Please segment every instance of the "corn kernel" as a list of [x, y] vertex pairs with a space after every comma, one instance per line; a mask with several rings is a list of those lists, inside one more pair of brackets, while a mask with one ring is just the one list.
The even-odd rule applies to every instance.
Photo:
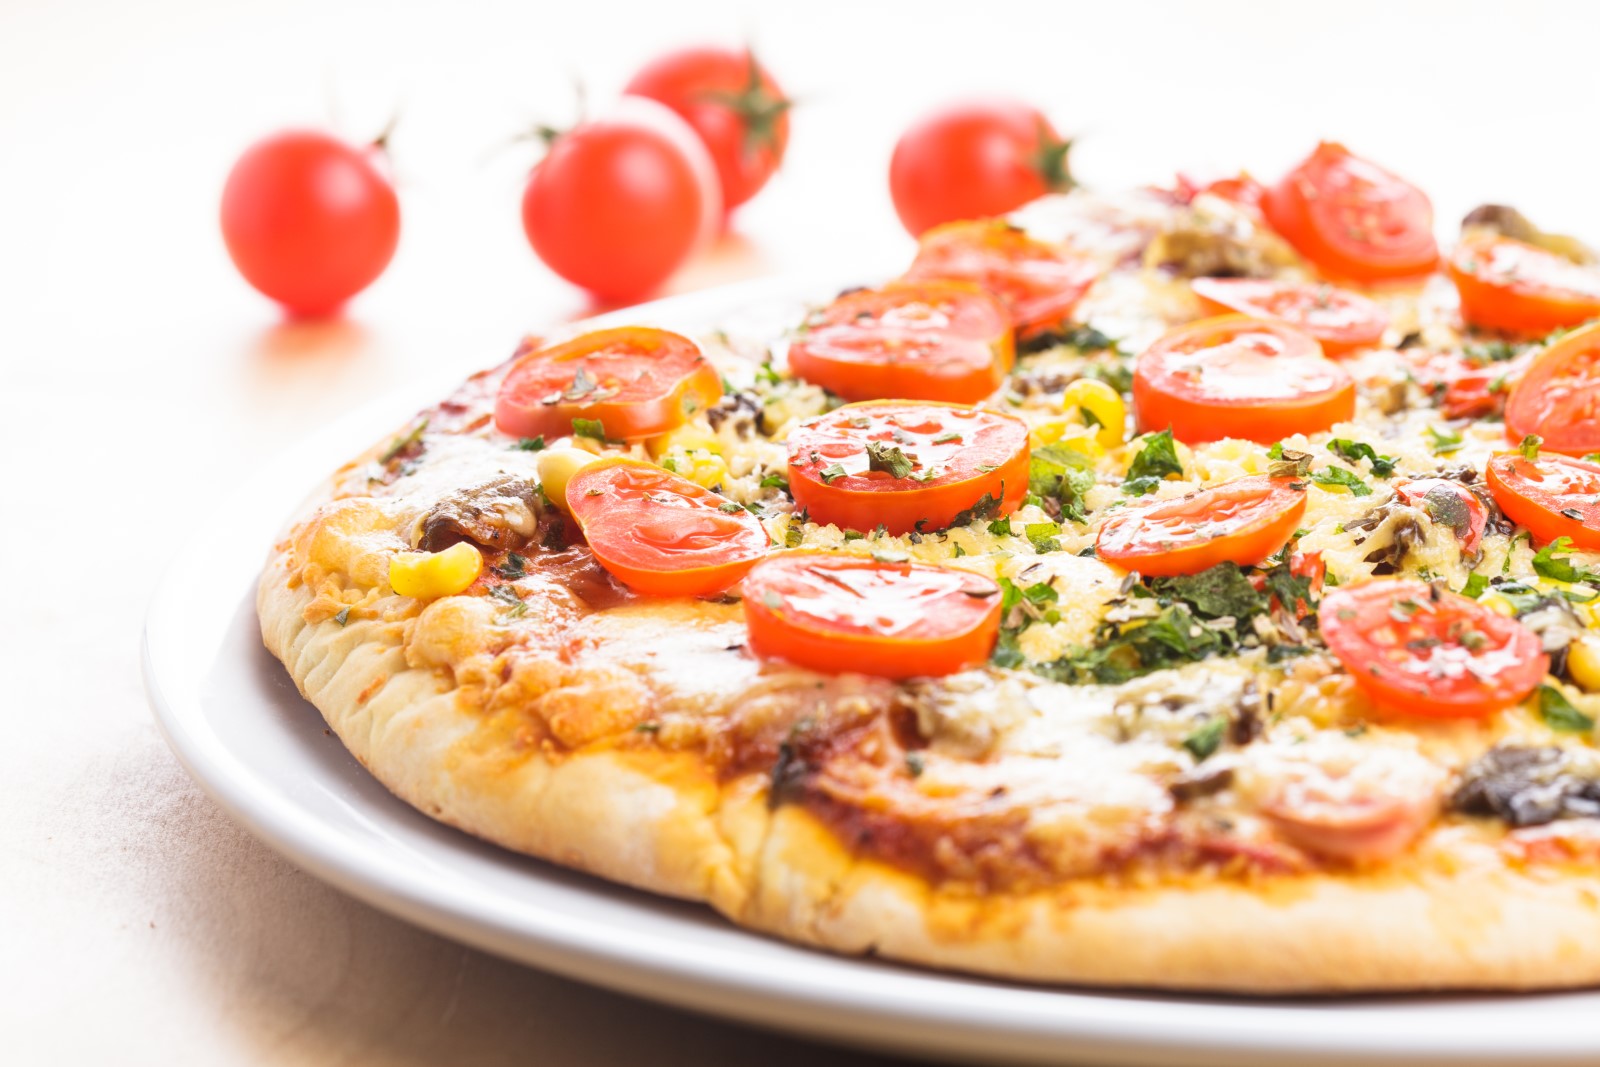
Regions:
[[649, 439], [646, 443], [647, 449], [652, 458], [658, 459], [674, 450], [692, 451], [701, 450], [721, 455], [723, 448], [723, 444], [720, 438], [699, 426], [691, 424], [685, 424], [668, 432]]
[[1567, 669], [1571, 677], [1585, 692], [1600, 693], [1600, 635], [1586, 634], [1569, 644], [1567, 656]]
[[1030, 442], [1035, 447], [1056, 444], [1075, 450], [1096, 459], [1104, 454], [1094, 430], [1070, 419], [1058, 418], [1041, 423], [1030, 430]]
[[699, 449], [691, 451], [675, 450], [661, 457], [659, 461], [664, 468], [691, 480], [706, 488], [712, 488], [725, 484], [730, 477], [730, 471], [726, 462], [720, 455]]
[[547, 498], [560, 510], [567, 511], [566, 490], [568, 482], [581, 469], [597, 461], [599, 457], [583, 449], [568, 447], [555, 447], [538, 453], [535, 460], [535, 466]]
[[1509, 599], [1498, 593], [1490, 591], [1479, 598], [1478, 603], [1491, 610], [1508, 617], [1515, 617], [1516, 609]]
[[470, 542], [460, 542], [440, 552], [404, 552], [396, 554], [390, 561], [389, 584], [399, 595], [423, 599], [435, 599], [460, 593], [472, 585], [482, 570], [483, 560], [481, 552]]
[[1070, 383], [1063, 393], [1063, 409], [1069, 412], [1081, 410], [1090, 414], [1100, 424], [1094, 431], [1096, 439], [1103, 448], [1114, 448], [1124, 442], [1126, 427], [1126, 406], [1120, 394], [1105, 382], [1090, 378], [1081, 378]]

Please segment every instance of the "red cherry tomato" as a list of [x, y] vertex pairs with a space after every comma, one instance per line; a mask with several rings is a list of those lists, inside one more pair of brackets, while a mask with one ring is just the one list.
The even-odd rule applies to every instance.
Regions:
[[947, 279], [974, 282], [996, 296], [1005, 304], [1017, 331], [1032, 331], [1056, 325], [1065, 320], [1100, 273], [1090, 258], [1030, 238], [1024, 231], [999, 219], [947, 223], [929, 230], [921, 238], [917, 255], [906, 275], [907, 280]]
[[914, 237], [941, 223], [1003, 215], [1047, 193], [1069, 189], [1073, 183], [1065, 165], [1069, 143], [1062, 140], [1041, 112], [1025, 104], [1010, 102], [958, 104], [926, 116], [905, 132], [896, 145], [890, 164], [890, 190], [899, 219]]
[[1237, 176], [1212, 180], [1208, 182], [1197, 180], [1183, 173], [1177, 175], [1173, 195], [1181, 203], [1188, 204], [1201, 194], [1211, 195], [1230, 202], [1260, 217], [1260, 202], [1266, 189], [1247, 173], [1241, 172]]
[[807, 322], [804, 334], [790, 343], [788, 365], [796, 375], [849, 400], [862, 401], [892, 398], [975, 404], [1001, 386], [1014, 360], [1012, 333], [1004, 306], [994, 297], [971, 283], [946, 282], [896, 282], [882, 289], [847, 292]]
[[1325, 142], [1278, 183], [1266, 190], [1261, 206], [1272, 227], [1327, 275], [1367, 283], [1415, 279], [1432, 271], [1438, 262], [1431, 203], [1423, 192], [1401, 178], [1349, 152], [1341, 145]]
[[1600, 450], [1600, 322], [1567, 334], [1538, 354], [1510, 391], [1505, 408], [1506, 433], [1511, 440], [1518, 443], [1530, 434], [1542, 437], [1542, 449], [1573, 455], [1584, 455]]
[[506, 376], [496, 397], [495, 424], [502, 432], [518, 437], [557, 437], [575, 433], [574, 420], [599, 421], [608, 440], [635, 440], [666, 432], [682, 424], [691, 414], [714, 405], [722, 396], [720, 376], [691, 340], [669, 331], [640, 327], [622, 327], [588, 333], [562, 344], [524, 353]]
[[557, 137], [530, 175], [522, 200], [522, 219], [528, 239], [539, 258], [561, 277], [606, 300], [631, 301], [655, 291], [694, 251], [713, 236], [721, 218], [721, 197], [713, 161], [692, 128], [665, 106], [641, 97], [624, 97], [609, 116], [593, 120]]
[[1263, 279], [1202, 277], [1191, 280], [1191, 288], [1213, 314], [1241, 313], [1254, 318], [1278, 321], [1306, 333], [1320, 344], [1324, 355], [1332, 357], [1379, 343], [1390, 319], [1387, 312], [1376, 302], [1358, 294], [1323, 284]]
[[1196, 574], [1226, 560], [1245, 566], [1256, 564], [1279, 550], [1294, 533], [1306, 507], [1305, 483], [1294, 479], [1251, 476], [1214, 485], [1178, 497], [1116, 510], [1103, 524], [1097, 537], [1096, 554], [1102, 559], [1146, 575], [1165, 576]]
[[1431, 351], [1413, 348], [1404, 350], [1403, 355], [1410, 367], [1412, 376], [1434, 396], [1441, 412], [1448, 419], [1497, 416], [1504, 410], [1507, 395], [1532, 362], [1532, 354], [1526, 352], [1509, 360], [1494, 362], [1474, 361], [1459, 353]]
[[1320, 632], [1330, 649], [1373, 701], [1398, 713], [1428, 717], [1484, 717], [1525, 698], [1549, 671], [1549, 660], [1542, 650], [1540, 638], [1518, 621], [1501, 615], [1468, 598], [1409, 579], [1373, 579], [1358, 585], [1339, 587], [1325, 594], [1318, 611]]
[[882, 525], [892, 534], [948, 528], [959, 513], [988, 497], [1000, 503], [995, 514], [1008, 514], [1020, 505], [1028, 490], [1029, 468], [1028, 427], [1013, 416], [958, 406], [902, 402], [875, 402], [845, 406], [801, 425], [789, 435], [789, 486], [796, 504], [815, 521], [863, 531]]
[[949, 674], [985, 663], [993, 648], [1000, 628], [1001, 598], [996, 583], [970, 572], [918, 563], [886, 563], [837, 553], [787, 552], [770, 557], [751, 571], [741, 587], [751, 651], [763, 658], [781, 659], [824, 673], [853, 672], [895, 679]]
[[691, 47], [663, 55], [642, 68], [624, 88], [625, 93], [653, 99], [677, 112], [695, 130], [711, 154], [719, 177], [725, 210], [729, 211], [752, 198], [779, 168], [788, 142], [790, 102], [750, 50], [713, 47]]
[[597, 561], [622, 582], [641, 594], [669, 596], [709, 596], [728, 588], [769, 551], [770, 537], [752, 515], [723, 497], [687, 479], [645, 462], [619, 457], [582, 467], [567, 483], [566, 505], [581, 529]]
[[1235, 315], [1203, 320], [1169, 331], [1150, 346], [1135, 362], [1133, 393], [1140, 426], [1148, 432], [1171, 428], [1175, 437], [1187, 443], [1202, 443], [1232, 436], [1269, 444], [1296, 432], [1315, 433], [1354, 416], [1355, 384], [1342, 367], [1323, 357], [1315, 339], [1279, 323]]
[[1423, 478], [1397, 483], [1395, 489], [1398, 496], [1406, 505], [1424, 509], [1435, 523], [1450, 527], [1456, 534], [1463, 554], [1470, 555], [1477, 552], [1488, 520], [1487, 510], [1482, 501], [1470, 490], [1459, 482], [1440, 478]]
[[1600, 551], [1600, 464], [1558, 455], [1543, 453], [1530, 460], [1515, 452], [1492, 458], [1487, 467], [1487, 480], [1497, 504], [1510, 519], [1528, 529], [1536, 542], [1549, 543], [1564, 535], [1578, 548]]
[[250, 285], [296, 314], [308, 316], [331, 314], [380, 276], [393, 256], [398, 241], [400, 222], [398, 199], [389, 180], [375, 163], [378, 147], [357, 148], [318, 132], [294, 131], [273, 135], [253, 145], [234, 165], [223, 190], [220, 222], [228, 253]]
[[1449, 260], [1449, 273], [1459, 292], [1462, 316], [1470, 324], [1491, 329], [1542, 335], [1561, 327], [1571, 327], [1600, 315], [1600, 270], [1579, 265], [1542, 248], [1496, 234], [1480, 233], [1464, 237]]

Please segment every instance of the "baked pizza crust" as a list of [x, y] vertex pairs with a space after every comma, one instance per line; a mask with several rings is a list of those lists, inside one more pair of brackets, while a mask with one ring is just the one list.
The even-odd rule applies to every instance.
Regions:
[[[832, 830], [799, 805], [768, 806], [766, 775], [746, 774], [721, 781], [695, 752], [586, 746], [559, 753], [526, 746], [465, 695], [461, 677], [424, 662], [407, 636], [416, 623], [376, 603], [342, 626], [315, 605], [319, 593], [298, 577], [285, 546], [264, 572], [257, 601], [265, 643], [356, 758], [397, 796], [429, 816], [502, 846], [641, 889], [708, 904], [741, 926], [831, 950], [1014, 979], [1107, 986], [1267, 994], [1324, 994], [1365, 991], [1546, 989], [1600, 984], [1600, 877], [1553, 867], [1463, 864], [1459, 870], [1397, 866], [1378, 873], [1258, 875], [1244, 882], [1203, 877], [1145, 886], [1084, 881], [1024, 892], [982, 892], [932, 881], [849, 851]], [[594, 680], [578, 676], [547, 689], [545, 701], [595, 707]], [[429, 609], [471, 611], [449, 599]]]

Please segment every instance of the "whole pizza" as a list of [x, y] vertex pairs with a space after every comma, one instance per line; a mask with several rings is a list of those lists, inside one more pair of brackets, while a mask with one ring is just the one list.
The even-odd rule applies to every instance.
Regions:
[[517, 851], [658, 893], [705, 902], [741, 926], [837, 951], [1036, 981], [1265, 993], [1578, 986], [1600, 982], [1600, 332], [1600, 273], [1587, 249], [1500, 205], [1477, 209], [1442, 253], [1423, 192], [1336, 144], [1324, 144], [1275, 185], [1237, 179], [1043, 199], [1009, 219], [955, 223], [927, 232], [906, 274], [766, 324], [680, 335], [650, 322], [531, 339], [339, 472], [276, 548], [258, 588], [264, 641], [353, 754], [395, 794], [431, 817]]

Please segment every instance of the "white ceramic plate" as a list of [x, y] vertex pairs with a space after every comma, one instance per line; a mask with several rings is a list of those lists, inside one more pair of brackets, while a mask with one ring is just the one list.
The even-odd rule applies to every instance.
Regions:
[[[1101, 993], [1014, 985], [820, 954], [740, 931], [704, 909], [627, 890], [504, 851], [431, 821], [390, 795], [349, 756], [260, 643], [253, 605], [255, 579], [270, 543], [296, 505], [332, 470], [477, 368], [456, 366], [441, 378], [380, 402], [295, 447], [218, 509], [187, 545], [163, 579], [146, 623], [144, 658], [148, 695], [171, 746], [199, 783], [244, 826], [310, 872], [379, 908], [468, 944], [572, 977], [674, 1005], [802, 1034], [940, 1058], [994, 1062], [1194, 1065], [1475, 1064], [1600, 1064], [1600, 993], [1535, 996], [1273, 1001]], [[829, 290], [790, 282], [740, 286], [630, 310], [622, 318], [690, 330]]]

